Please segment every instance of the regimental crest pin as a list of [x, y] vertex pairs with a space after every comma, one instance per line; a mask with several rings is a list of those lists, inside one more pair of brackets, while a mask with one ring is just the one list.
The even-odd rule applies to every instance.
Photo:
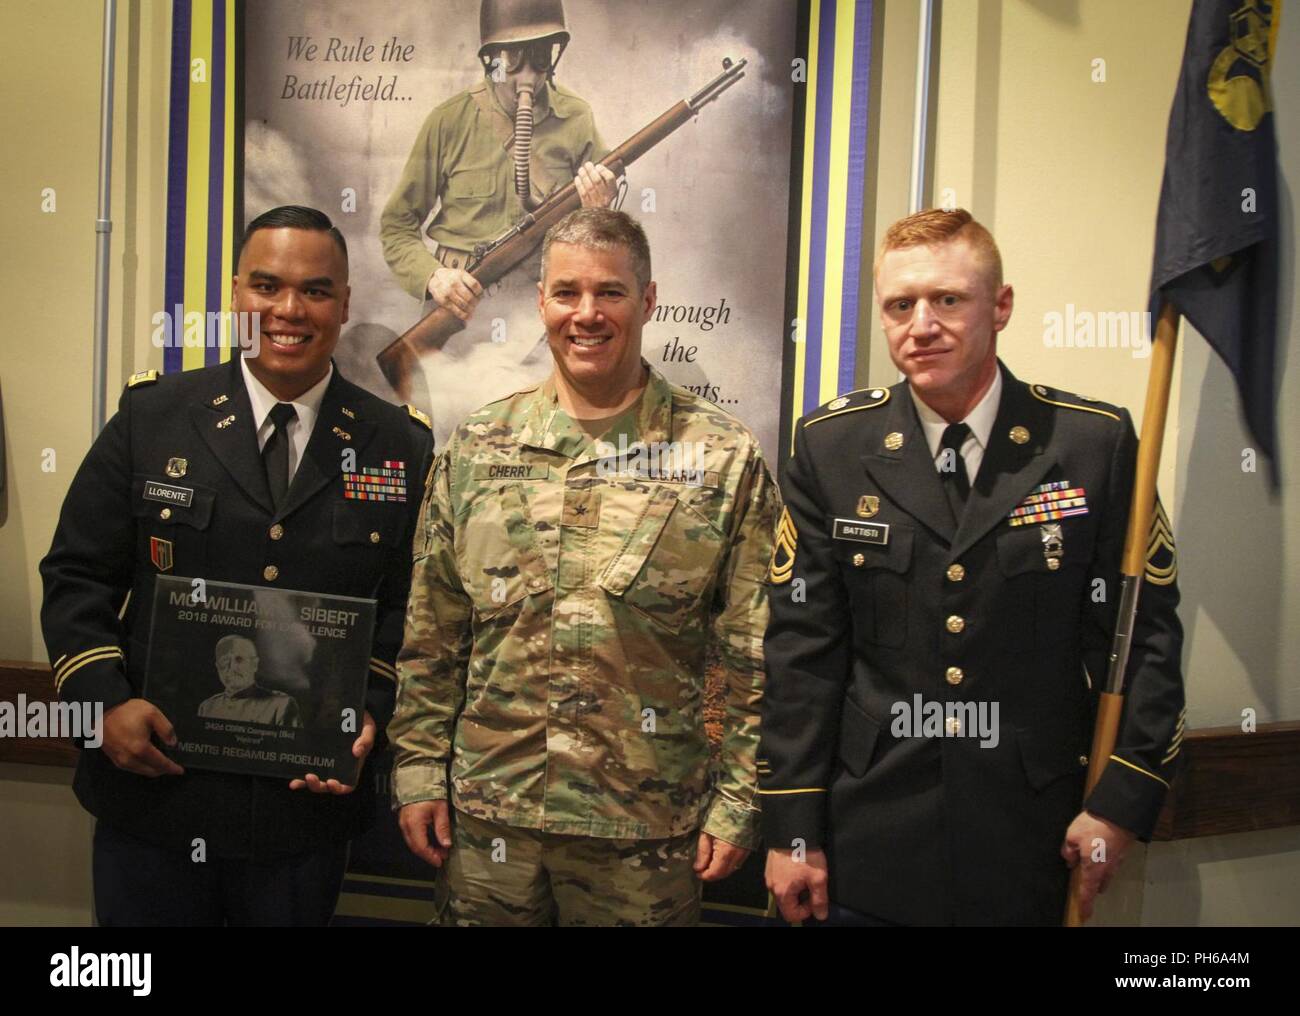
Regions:
[[168, 460], [165, 470], [166, 475], [173, 478], [181, 478], [186, 475], [188, 462], [185, 458], [173, 457]]
[[150, 557], [152, 562], [160, 572], [170, 572], [173, 567], [173, 545], [171, 541], [156, 537], [150, 537]]
[[856, 510], [856, 514], [860, 517], [865, 519], [874, 517], [879, 512], [879, 497], [874, 495], [864, 494], [859, 498]]
[[832, 401], [827, 406], [828, 411], [835, 411], [843, 408], [848, 405], [849, 399], [846, 397], [839, 397]]

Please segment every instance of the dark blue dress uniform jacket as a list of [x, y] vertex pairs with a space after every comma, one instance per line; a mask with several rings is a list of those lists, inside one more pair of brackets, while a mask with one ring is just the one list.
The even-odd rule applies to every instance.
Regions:
[[[1114, 628], [1137, 441], [1126, 410], [1017, 380], [1002, 366], [1004, 386], [995, 424], [960, 525], [955, 523], [906, 384], [855, 393], [800, 420], [782, 488], [789, 516], [773, 562], [772, 619], [765, 642], [767, 679], [759, 762], [766, 845], [790, 849], [795, 839], [828, 852], [831, 900], [889, 921], [913, 924], [1058, 924], [1062, 919], [1068, 871], [1058, 852], [1069, 823], [1081, 808], [1092, 725]], [[1144, 838], [1151, 834], [1176, 763], [1182, 732], [1181, 632], [1172, 541], [1162, 508], [1157, 514], [1126, 681], [1128, 698], [1117, 747], [1086, 807]], [[1007, 517], [1037, 486], [1057, 480], [1084, 489], [1089, 513], [1059, 520], [1063, 539], [1056, 568], [1049, 565], [1039, 524], [1012, 526]], [[997, 744], [971, 736], [918, 736], [898, 704], [911, 707], [926, 702], [998, 706]], [[883, 543], [843, 538], [864, 520], [889, 527]]]
[[[366, 704], [382, 736], [395, 702], [396, 663], [409, 584], [412, 539], [432, 445], [429, 429], [409, 414], [346, 381], [335, 368], [312, 433], [280, 512], [273, 509], [257, 444], [249, 399], [237, 358], [227, 364], [160, 377], [133, 376], [115, 414], [89, 451], [66, 497], [51, 549], [41, 566], [45, 591], [41, 621], [60, 698], [70, 702], [102, 702], [105, 710], [142, 693], [157, 567], [151, 559], [151, 536], [171, 543], [171, 574], [378, 599]], [[144, 840], [189, 851], [195, 837], [204, 839], [210, 856], [242, 858], [280, 855], [318, 848], [353, 836], [372, 807], [373, 783], [368, 765], [352, 795], [340, 796], [288, 790], [287, 781], [190, 769], [181, 777], [146, 778], [117, 768], [99, 749], [82, 749], [74, 783], [75, 794], [88, 811], [115, 827]], [[407, 502], [375, 502], [344, 498], [343, 449], [354, 448], [357, 469], [395, 459], [406, 463]], [[192, 503], [163, 505], [142, 495], [148, 480], [193, 489]], [[183, 478], [169, 477], [164, 470], [173, 457], [187, 460]], [[196, 670], [210, 671], [210, 660], [195, 660]]]

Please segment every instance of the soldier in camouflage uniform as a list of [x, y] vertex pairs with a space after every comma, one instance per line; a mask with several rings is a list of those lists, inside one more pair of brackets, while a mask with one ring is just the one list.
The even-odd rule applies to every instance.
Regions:
[[[460, 426], [433, 468], [425, 498], [399, 675], [399, 702], [389, 732], [395, 746], [394, 795], [405, 839], [414, 853], [446, 871], [440, 885], [444, 924], [687, 924], [698, 921], [701, 882], [729, 875], [757, 843], [755, 752], [763, 681], [761, 645], [768, 614], [764, 588], [780, 500], [752, 432], [715, 405], [670, 384], [640, 358], [641, 330], [656, 305], [644, 232], [622, 212], [582, 208], [547, 234], [539, 304], [556, 368], [546, 382], [479, 409]], [[725, 667], [727, 711], [719, 766], [711, 773], [702, 715], [706, 650], [715, 644]]]

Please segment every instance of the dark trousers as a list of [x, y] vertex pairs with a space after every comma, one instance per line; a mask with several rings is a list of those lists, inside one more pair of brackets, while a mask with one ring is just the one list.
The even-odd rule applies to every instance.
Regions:
[[333, 844], [316, 851], [264, 860], [208, 859], [198, 863], [187, 853], [156, 846], [116, 830], [102, 821], [96, 823], [93, 850], [93, 882], [97, 922], [102, 927], [153, 926], [326, 926], [335, 909], [347, 861], [348, 843]]

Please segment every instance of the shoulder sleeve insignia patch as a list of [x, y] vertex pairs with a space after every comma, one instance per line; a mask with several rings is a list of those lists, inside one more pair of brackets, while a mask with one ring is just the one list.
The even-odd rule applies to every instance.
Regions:
[[408, 404], [405, 406], [411, 418], [421, 424], [427, 429], [431, 431], [432, 427], [430, 419], [425, 413]]
[[777, 528], [768, 579], [774, 584], [780, 585], [789, 582], [792, 576], [797, 544], [797, 532], [787, 509], [783, 507]]
[[1173, 533], [1168, 517], [1158, 497], [1152, 519], [1147, 554], [1144, 580], [1155, 585], [1170, 585], [1177, 579], [1177, 561]]
[[158, 380], [159, 372], [154, 369], [150, 369], [133, 374], [127, 379], [126, 388], [134, 388], [138, 386], [154, 383]]

